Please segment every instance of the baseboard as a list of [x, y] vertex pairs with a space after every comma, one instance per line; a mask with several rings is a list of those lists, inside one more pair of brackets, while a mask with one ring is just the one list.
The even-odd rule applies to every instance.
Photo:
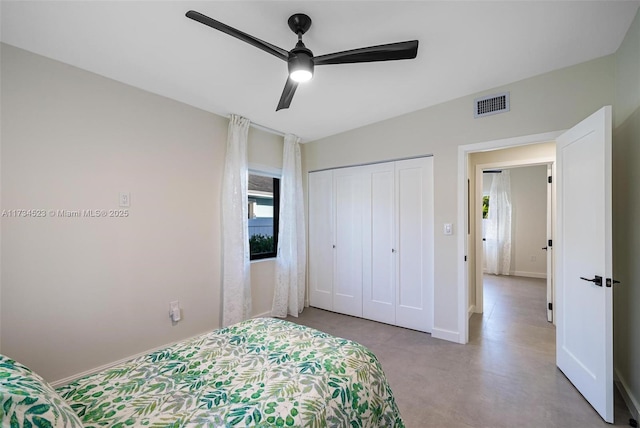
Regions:
[[432, 337], [435, 338], [449, 341], [457, 343], [460, 343], [460, 336], [459, 332], [455, 331], [447, 330], [434, 327], [431, 333]]
[[526, 277], [535, 278], [546, 279], [546, 273], [532, 272], [519, 271], [515, 271], [511, 274], [514, 276]]
[[470, 305], [468, 309], [468, 318], [470, 319], [473, 314], [474, 312], [475, 314], [476, 306], [474, 305]]
[[614, 368], [614, 372], [615, 384], [617, 388], [622, 396], [631, 414], [634, 419], [639, 420], [640, 418], [640, 405], [637, 399], [634, 397], [629, 388], [628, 385], [618, 370]]
[[[547, 276], [546, 273], [533, 272], [519, 271], [512, 271], [508, 274], [511, 276], [529, 277], [532, 278], [546, 279]], [[487, 270], [483, 268], [483, 274], [488, 274]]]
[[252, 318], [261, 318], [266, 317], [270, 318], [271, 316], [271, 312], [269, 311], [268, 311], [258, 314], [252, 316]]

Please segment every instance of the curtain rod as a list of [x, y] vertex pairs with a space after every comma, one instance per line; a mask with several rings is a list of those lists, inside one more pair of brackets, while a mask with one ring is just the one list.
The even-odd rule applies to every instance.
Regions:
[[255, 128], [256, 129], [284, 137], [285, 133], [265, 126], [252, 122], [250, 122], [250, 126]]
[[500, 173], [503, 171], [501, 170], [485, 170], [481, 172], [485, 173]]
[[[259, 130], [284, 137], [285, 133], [268, 127], [254, 122], [249, 119], [250, 123], [250, 127], [252, 127]], [[227, 115], [226, 118], [229, 119], [231, 115]]]

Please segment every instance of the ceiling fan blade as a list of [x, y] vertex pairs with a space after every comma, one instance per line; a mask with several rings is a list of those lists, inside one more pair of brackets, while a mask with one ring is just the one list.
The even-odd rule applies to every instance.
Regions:
[[369, 62], [410, 59], [417, 57], [418, 40], [407, 41], [367, 47], [318, 56], [314, 58], [314, 65], [322, 65]]
[[298, 82], [296, 82], [289, 77], [287, 80], [280, 99], [277, 107], [276, 111], [289, 108], [291, 102], [298, 85]]
[[186, 17], [218, 30], [243, 41], [252, 45], [283, 60], [287, 61], [289, 56], [288, 51], [252, 36], [218, 21], [204, 15], [196, 11], [191, 10], [186, 13]]

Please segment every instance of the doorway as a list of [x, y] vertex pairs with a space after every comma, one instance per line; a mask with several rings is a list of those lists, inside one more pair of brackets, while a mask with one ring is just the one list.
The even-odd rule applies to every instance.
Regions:
[[550, 159], [547, 153], [539, 153], [534, 149], [542, 147], [541, 143], [552, 143], [562, 133], [559, 131], [545, 133], [465, 145], [458, 147], [458, 206], [462, 209], [458, 209], [458, 224], [466, 226], [466, 233], [458, 233], [458, 255], [460, 261], [458, 265], [458, 320], [459, 332], [458, 339], [459, 343], [469, 343], [469, 317], [472, 312], [470, 304], [475, 301], [475, 277], [476, 273], [475, 266], [475, 222], [471, 221], [471, 211], [472, 206], [471, 195], [476, 193], [471, 191], [471, 180], [473, 180], [475, 190], [475, 174], [471, 170], [468, 160], [469, 154], [477, 152], [484, 152], [492, 150], [530, 146], [531, 152], [527, 155], [528, 163], [546, 163], [553, 162], [554, 158]]
[[[469, 229], [469, 248], [475, 247], [475, 255], [470, 261], [470, 271], [469, 303], [469, 315], [484, 312], [484, 281], [488, 274], [538, 279], [545, 284], [546, 301], [539, 305], [540, 313], [552, 323], [553, 303], [552, 250], [553, 198], [553, 190], [551, 182], [555, 143], [546, 143], [530, 147], [501, 150], [470, 154], [469, 159], [470, 168], [475, 170], [474, 194], [470, 198], [470, 217], [475, 227]], [[549, 153], [546, 163], [540, 157], [534, 160], [527, 157], [531, 150]], [[497, 163], [487, 160], [511, 158]], [[507, 188], [501, 190], [500, 182]], [[504, 191], [504, 197], [499, 197]]]

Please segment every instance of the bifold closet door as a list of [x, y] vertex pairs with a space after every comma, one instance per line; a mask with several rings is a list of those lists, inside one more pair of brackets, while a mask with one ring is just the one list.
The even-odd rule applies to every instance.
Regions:
[[363, 166], [363, 204], [364, 208], [363, 223], [363, 317], [369, 319], [390, 324], [395, 324], [395, 301], [396, 297], [395, 288], [395, 209], [394, 162]]
[[434, 256], [433, 181], [433, 157], [415, 159], [309, 173], [309, 280], [310, 304], [315, 307], [431, 333], [433, 322], [433, 260]]
[[363, 213], [362, 194], [362, 174], [359, 167], [335, 169], [333, 175], [335, 202], [335, 240], [334, 257], [333, 310], [340, 313], [361, 317], [362, 313], [362, 217]]
[[310, 304], [315, 307], [328, 310], [333, 310], [334, 250], [334, 219], [333, 172], [329, 170], [311, 173], [308, 176], [308, 195], [309, 219], [308, 232], [309, 244], [308, 248], [309, 260], [308, 268], [309, 282], [309, 296]]
[[395, 162], [396, 233], [396, 325], [427, 332], [431, 332], [433, 324], [434, 237], [433, 198], [433, 157], [428, 157]]

